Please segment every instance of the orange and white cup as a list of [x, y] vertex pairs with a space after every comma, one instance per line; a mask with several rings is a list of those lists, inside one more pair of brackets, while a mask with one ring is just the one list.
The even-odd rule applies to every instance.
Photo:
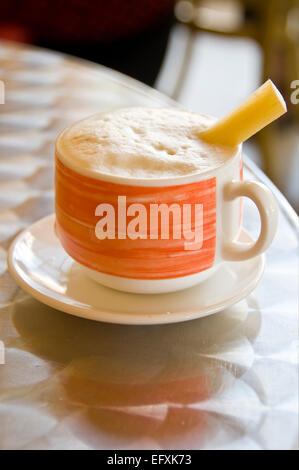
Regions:
[[[265, 251], [271, 243], [276, 232], [278, 217], [278, 209], [273, 195], [267, 187], [254, 181], [242, 181], [242, 146], [238, 145], [236, 153], [220, 166], [200, 173], [166, 178], [137, 179], [98, 173], [92, 177], [84, 175], [65, 165], [56, 145], [56, 166], [55, 179], [56, 201], [56, 233], [63, 247], [70, 256], [83, 267], [91, 278], [106, 286], [119, 290], [136, 293], [161, 293], [179, 290], [190, 287], [207, 279], [224, 261], [243, 261], [256, 256]], [[201, 207], [200, 239], [186, 240], [183, 236], [179, 239], [174, 237], [174, 224], [169, 230], [169, 239], [162, 238], [161, 227], [158, 227], [158, 238], [150, 238], [150, 206], [164, 204], [169, 208], [173, 203], [183, 211], [185, 205]], [[253, 245], [238, 242], [241, 226], [241, 196], [249, 197], [256, 205], [260, 213], [261, 225], [260, 235]], [[147, 211], [147, 225], [143, 238], [132, 239], [124, 234], [131, 219], [125, 221], [121, 219], [130, 207], [136, 208], [142, 205]], [[99, 239], [96, 234], [96, 226], [99, 221], [98, 204], [110, 205], [115, 210], [115, 238]], [[126, 205], [120, 215], [120, 201]], [[195, 216], [190, 225], [195, 229]]]

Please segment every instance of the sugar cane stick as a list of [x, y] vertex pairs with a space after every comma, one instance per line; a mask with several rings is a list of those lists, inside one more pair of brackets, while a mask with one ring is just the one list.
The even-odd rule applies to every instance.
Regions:
[[267, 81], [235, 109], [207, 129], [200, 133], [200, 138], [205, 141], [216, 144], [234, 146], [240, 144], [285, 113], [287, 110], [286, 104], [281, 94], [270, 79]]

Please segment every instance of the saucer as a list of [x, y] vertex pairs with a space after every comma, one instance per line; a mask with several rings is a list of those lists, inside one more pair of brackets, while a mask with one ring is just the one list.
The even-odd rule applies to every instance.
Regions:
[[[99, 285], [88, 277], [80, 266], [69, 257], [62, 247], [54, 231], [55, 215], [50, 215], [38, 221], [18, 235], [10, 247], [8, 258], [8, 266], [11, 274], [19, 286], [38, 300], [54, 308], [76, 316], [98, 321], [122, 324], [158, 324], [178, 322], [200, 318], [222, 310], [238, 302], [250, 294], [257, 285], [261, 278], [264, 270], [264, 254], [244, 262], [224, 262], [213, 275], [205, 281], [193, 287], [177, 292], [165, 294], [131, 294], [118, 291]], [[252, 242], [251, 237], [243, 230], [239, 241]]]

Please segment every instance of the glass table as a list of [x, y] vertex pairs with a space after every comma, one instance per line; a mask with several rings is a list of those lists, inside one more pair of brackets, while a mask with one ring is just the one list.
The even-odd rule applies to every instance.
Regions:
[[[257, 167], [245, 157], [245, 177], [264, 182], [273, 189], [280, 207], [280, 223], [275, 241], [267, 253], [265, 274], [258, 287], [248, 298], [226, 310], [202, 319], [169, 325], [151, 326], [125, 326], [94, 322], [70, 316], [41, 304], [18, 288], [7, 271], [6, 256], [10, 243], [21, 230], [38, 219], [53, 212], [53, 144], [58, 132], [71, 122], [96, 112], [117, 107], [142, 105], [159, 106], [176, 105], [166, 97], [124, 76], [100, 66], [52, 52], [0, 41], [0, 79], [5, 83], [5, 104], [0, 105], [0, 339], [2, 363], [0, 367], [0, 449], [294, 449], [297, 445], [298, 421], [298, 342], [297, 287], [298, 283], [297, 216], [284, 198]], [[252, 203], [246, 203], [246, 229], [255, 236], [259, 227], [258, 214]]]

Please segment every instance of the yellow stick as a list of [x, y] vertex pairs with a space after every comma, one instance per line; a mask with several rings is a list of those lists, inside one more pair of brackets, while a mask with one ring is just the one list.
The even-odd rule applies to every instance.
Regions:
[[210, 143], [233, 146], [240, 144], [286, 112], [287, 110], [286, 104], [281, 94], [270, 79], [265, 82], [265, 83], [236, 108], [209, 128], [200, 133], [200, 138]]

